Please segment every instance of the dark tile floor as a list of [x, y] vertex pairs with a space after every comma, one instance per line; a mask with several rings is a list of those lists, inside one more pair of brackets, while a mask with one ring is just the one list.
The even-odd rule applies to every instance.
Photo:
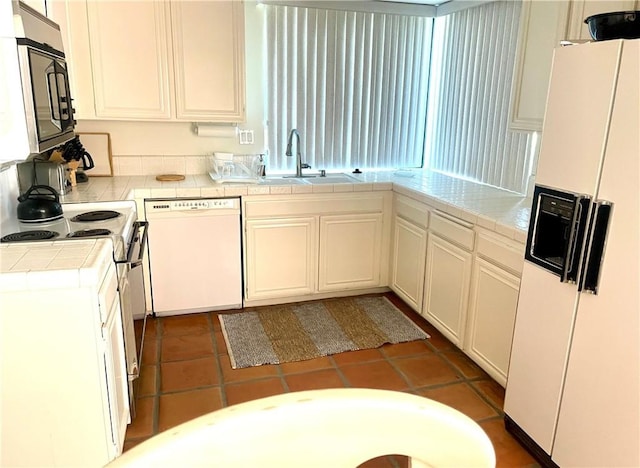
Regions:
[[[395, 390], [418, 394], [454, 407], [476, 421], [486, 432], [494, 444], [498, 467], [537, 466], [528, 453], [505, 431], [502, 416], [504, 389], [493, 380], [436, 330], [391, 292], [386, 296], [432, 337], [428, 340], [389, 345], [376, 349], [347, 352], [306, 361], [233, 370], [231, 366], [216, 312], [148, 319], [140, 378], [138, 382], [137, 415], [126, 433], [125, 450], [156, 434], [188, 420], [223, 407], [259, 398], [288, 392], [327, 388], [360, 387]], [[406, 457], [388, 456], [365, 463], [367, 468], [408, 466]]]

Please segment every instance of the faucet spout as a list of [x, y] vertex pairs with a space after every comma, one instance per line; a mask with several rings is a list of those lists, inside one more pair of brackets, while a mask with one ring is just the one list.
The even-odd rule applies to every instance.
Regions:
[[298, 131], [295, 128], [290, 131], [285, 154], [288, 158], [293, 156], [292, 150], [293, 140], [294, 134], [296, 138], [296, 172], [295, 177], [303, 177], [302, 169], [307, 169], [312, 167], [308, 164], [302, 162], [300, 147], [300, 136]]

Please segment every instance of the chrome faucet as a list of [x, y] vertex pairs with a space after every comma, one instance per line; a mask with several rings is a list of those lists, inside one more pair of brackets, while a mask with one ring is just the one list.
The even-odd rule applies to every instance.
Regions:
[[286, 157], [293, 157], [292, 150], [293, 136], [296, 136], [297, 153], [296, 154], [296, 172], [295, 177], [312, 177], [310, 176], [304, 176], [302, 173], [302, 169], [308, 169], [312, 167], [308, 164], [302, 162], [300, 147], [300, 136], [297, 129], [293, 128], [290, 132], [286, 149]]

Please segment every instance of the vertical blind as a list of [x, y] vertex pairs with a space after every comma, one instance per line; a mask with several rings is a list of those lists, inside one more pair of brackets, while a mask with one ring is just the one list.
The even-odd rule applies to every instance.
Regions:
[[300, 132], [302, 160], [317, 169], [422, 167], [426, 120], [428, 81], [433, 20], [429, 18], [375, 13], [337, 11], [288, 6], [266, 5], [267, 89], [269, 170], [275, 172], [292, 172], [295, 168], [295, 158], [285, 157], [287, 137], [293, 127]]
[[432, 74], [429, 92], [429, 113], [425, 151], [425, 166], [431, 169], [460, 176], [518, 192], [525, 193], [536, 144], [535, 134], [509, 131], [508, 124], [511, 85], [514, 67], [521, 2], [500, 1], [458, 12], [437, 19], [434, 28], [434, 38], [432, 58]]

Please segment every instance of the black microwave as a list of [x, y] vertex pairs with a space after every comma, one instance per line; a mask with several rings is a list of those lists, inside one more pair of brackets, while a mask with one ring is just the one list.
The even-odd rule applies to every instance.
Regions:
[[28, 6], [20, 2], [15, 2], [14, 18], [21, 22], [24, 37], [16, 38], [21, 79], [29, 150], [31, 154], [41, 153], [64, 143], [74, 137], [74, 122], [68, 71], [63, 48], [62, 36], [58, 25]]

